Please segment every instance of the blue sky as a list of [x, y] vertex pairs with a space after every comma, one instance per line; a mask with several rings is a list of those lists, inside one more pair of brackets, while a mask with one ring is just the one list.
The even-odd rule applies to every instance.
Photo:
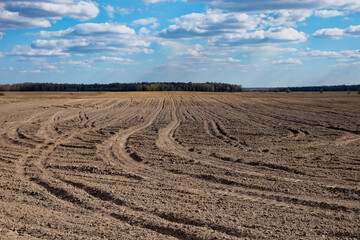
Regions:
[[116, 0], [111, 1], [95, 0], [0, 0], [0, 84], [29, 82], [81, 83], [141, 82], [145, 81], [218, 82], [240, 84], [246, 87], [277, 87], [315, 85], [360, 84], [360, 0], [178, 0]]

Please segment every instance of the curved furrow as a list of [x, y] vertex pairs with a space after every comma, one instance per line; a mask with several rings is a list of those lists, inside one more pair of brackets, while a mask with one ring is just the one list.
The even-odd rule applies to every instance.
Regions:
[[[86, 187], [85, 185], [68, 181], [63, 181], [75, 187], [83, 190], [92, 196], [98, 198], [103, 201], [109, 201], [117, 205], [124, 205], [124, 202], [113, 197], [112, 197], [110, 193], [107, 193], [98, 189], [97, 190], [90, 187]], [[151, 225], [148, 221], [145, 225], [143, 220], [141, 224], [138, 226], [148, 228], [151, 230], [158, 231], [163, 234], [163, 230], [167, 229], [171, 236], [176, 236], [174, 237], [180, 236], [191, 239], [207, 239], [203, 238], [196, 237], [195, 233], [189, 236], [189, 229], [187, 232], [175, 230], [178, 228], [161, 228], [153, 223]], [[71, 195], [70, 196], [64, 191], [62, 191], [56, 188], [55, 190], [47, 185], [43, 181], [38, 183], [47, 188], [52, 194], [60, 193], [61, 198], [69, 201], [79, 203], [80, 200], [78, 200]], [[120, 134], [123, 139], [120, 141], [126, 141], [125, 139], [135, 132], [147, 127], [151, 125], [154, 120], [159, 112], [158, 110], [150, 120], [150, 121], [142, 126], [136, 128], [131, 129], [124, 137], [124, 134]], [[159, 214], [161, 219], [162, 218], [175, 224], [185, 224], [188, 222], [184, 218], [177, 220], [173, 217], [173, 219], [165, 218]], [[132, 218], [126, 217], [128, 223], [135, 224], [135, 220], [130, 220]], [[142, 211], [141, 212], [142, 215], [147, 214], [153, 214]], [[195, 226], [198, 227], [207, 227], [203, 223], [202, 226]], [[134, 211], [139, 208], [134, 208], [136, 209], [131, 209]], [[219, 225], [218, 229], [222, 228]], [[235, 235], [237, 230], [232, 230], [235, 231]], [[238, 236], [241, 233], [237, 233]], [[178, 234], [181, 232], [181, 235]]]
[[[89, 201], [92, 199], [84, 199], [84, 194], [80, 191], [74, 189], [82, 189], [90, 195], [95, 197], [102, 201], [109, 201], [109, 195], [104, 196], [104, 192], [98, 193], [89, 190], [79, 185], [77, 185], [71, 182], [63, 181], [57, 181], [61, 178], [48, 172], [44, 171], [41, 162], [54, 151], [55, 148], [59, 145], [61, 146], [62, 139], [57, 139], [54, 144], [45, 143], [45, 145], [37, 145], [34, 150], [25, 155], [21, 161], [24, 162], [25, 167], [24, 172], [20, 174], [25, 176], [32, 182], [43, 188], [50, 194], [59, 199], [81, 207], [85, 209], [98, 210], [102, 210], [100, 206]], [[128, 215], [124, 215], [127, 219], [128, 224], [154, 231], [160, 234], [172, 236], [176, 237], [178, 232], [177, 227], [162, 227], [159, 225], [152, 223], [148, 220], [143, 219], [139, 225], [137, 220], [135, 220], [132, 214]], [[109, 212], [107, 216], [116, 216], [119, 214]], [[189, 239], [206, 239], [204, 238], [195, 238], [195, 235], [191, 237], [186, 237]], [[181, 236], [187, 236], [188, 233], [183, 232]], [[114, 201], [115, 204], [120, 205], [119, 202]], [[107, 211], [102, 208], [103, 213]], [[134, 128], [132, 131], [136, 131]]]
[[[178, 119], [175, 114], [176, 110], [173, 110], [173, 120], [166, 128], [160, 129], [159, 133], [159, 137], [156, 142], [158, 147], [163, 150], [181, 157], [194, 160], [203, 160], [197, 153], [192, 153], [195, 151], [189, 151], [174, 141], [173, 133], [175, 132], [176, 128], [180, 125], [180, 121]], [[296, 169], [292, 169], [288, 167], [280, 165], [263, 163], [258, 161], [259, 162], [253, 162], [245, 163], [251, 166], [259, 166], [266, 167], [271, 169], [283, 171], [291, 173], [300, 174], [305, 174], [300, 171]], [[270, 184], [274, 178], [284, 181], [297, 182], [301, 181], [301, 179], [292, 179], [288, 177], [274, 176], [269, 178], [269, 175], [261, 175], [264, 180], [268, 179]], [[210, 157], [214, 157], [219, 158], [225, 161], [233, 161], [226, 157], [221, 157], [213, 153]], [[226, 168], [237, 175], [244, 173], [230, 168]], [[248, 188], [256, 188], [256, 185], [246, 185], [240, 184], [240, 186], [245, 186]], [[273, 189], [267, 189], [263, 188], [262, 190], [270, 191], [271, 192], [276, 191]], [[228, 182], [234, 183], [236, 185], [234, 181], [225, 181], [218, 181], [221, 182], [225, 182], [225, 184]], [[216, 167], [224, 169], [224, 166], [218, 166]], [[309, 182], [307, 181], [303, 183], [306, 186]], [[200, 178], [204, 175], [200, 175], [199, 174]], [[324, 189], [321, 186], [320, 189]], [[259, 175], [255, 176], [259, 177]]]
[[[305, 130], [297, 130], [289, 128], [291, 130], [290, 132], [290, 136], [294, 136], [294, 140], [297, 141], [301, 140], [299, 138], [299, 137], [303, 137], [309, 135], [309, 132]], [[327, 145], [329, 143], [328, 142], [321, 144], [323, 143], [317, 143], [309, 142], [311, 143], [306, 143], [299, 146], [301, 146], [305, 148], [318, 146], [318, 147]], [[270, 150], [273, 152], [280, 151], [282, 147], [271, 147], [271, 148], [269, 151], [269, 148], [263, 148], [263, 150], [261, 150], [265, 153], [268, 153]], [[226, 103], [226, 105], [229, 105], [231, 109], [232, 108], [240, 109], [242, 111], [249, 112], [249, 110], [243, 110], [246, 108], [238, 108], [238, 106], [235, 107], [231, 105], [228, 103]], [[261, 119], [262, 117], [263, 116], [259, 115], [255, 118]], [[225, 101], [221, 101], [215, 98], [212, 98], [218, 100], [219, 102], [223, 104], [224, 102]], [[259, 128], [255, 126], [251, 127], [255, 130]], [[262, 154], [256, 154], [260, 156], [257, 157], [263, 157]], [[315, 174], [309, 174], [311, 175], [315, 178]], [[248, 145], [245, 141], [245, 146], [249, 146]], [[313, 167], [311, 167], [307, 169], [309, 170]], [[266, 156], [269, 157], [271, 157], [271, 155]], [[303, 167], [305, 166], [301, 166], [299, 167]], [[275, 123], [274, 126], [276, 125]]]
[[[244, 234], [244, 232], [234, 229], [230, 230], [232, 228], [227, 228], [224, 226], [219, 226], [215, 224], [211, 223], [202, 223], [200, 219], [196, 225], [193, 220], [188, 220], [184, 217], [180, 217], [176, 218], [175, 216], [169, 217], [169, 215], [165, 213], [152, 213], [164, 219], [175, 223], [179, 223], [191, 226], [192, 227], [206, 227], [222, 233], [228, 235], [226, 236], [233, 235], [238, 237], [243, 236], [248, 236], [248, 234]], [[159, 180], [163, 182], [168, 174], [164, 172], [159, 169], [153, 169], [145, 168], [140, 165], [141, 171], [147, 171], [147, 172], [151, 171], [151, 175], [158, 176], [160, 175], [155, 173], [159, 173], [163, 175]], [[137, 160], [138, 156], [134, 156], [131, 152], [129, 155], [130, 159], [128, 160], [132, 160], [136, 162], [140, 160]], [[137, 128], [137, 132], [151, 126], [150, 122], [144, 126]], [[158, 111], [152, 119], [151, 122], [155, 121], [157, 116], [164, 108], [164, 102], [163, 107]], [[165, 138], [160, 139], [158, 144], [166, 144], [166, 142], [163, 143], [162, 140], [167, 141]], [[166, 132], [166, 129], [164, 134], [173, 135], [173, 132]], [[149, 176], [148, 178], [144, 178], [144, 181], [152, 181]], [[123, 141], [125, 141], [125, 138], [129, 138], [130, 135], [126, 134]], [[173, 100], [171, 98], [171, 105], [174, 106]], [[131, 135], [135, 133], [135, 131], [131, 131]], [[172, 128], [176, 130], [176, 127]], [[120, 146], [125, 146], [121, 144]], [[178, 125], [179, 123], [174, 124]], [[134, 167], [131, 168], [134, 169]], [[171, 149], [174, 150], [176, 149]]]
[[[162, 227], [155, 222], [150, 223], [147, 219], [156, 219], [160, 222], [164, 221], [168, 222], [166, 228], [169, 232], [170, 236], [178, 237], [181, 239], [206, 239], [210, 236], [197, 236], [197, 232], [201, 231], [205, 228], [211, 229], [218, 232], [216, 236], [223, 238], [231, 239], [233, 237], [250, 237], [250, 234], [240, 230], [212, 223], [204, 222], [202, 219], [190, 218], [184, 215], [180, 216], [165, 212], [161, 212], [157, 210], [153, 211], [149, 211], [145, 206], [137, 206], [125, 199], [121, 199], [115, 196], [111, 193], [82, 183], [64, 180], [66, 182], [77, 188], [84, 190], [88, 194], [103, 201], [112, 203], [115, 205], [127, 208], [136, 213], [137, 218], [143, 218], [143, 222], [140, 223], [137, 219], [132, 219], [132, 216], [125, 216], [124, 214], [120, 220], [124, 219], [128, 223], [136, 225], [163, 233]], [[186, 226], [186, 230], [179, 231], [179, 225]], [[114, 215], [121, 216], [118, 214], [111, 214]]]
[[353, 96], [337, 96], [338, 100], [324, 95], [231, 93], [227, 94], [207, 93], [202, 94], [192, 93], [103, 93], [92, 97], [67, 96], [57, 99], [42, 99], [0, 106], [0, 210], [0, 232], [5, 228], [25, 236], [52, 239], [225, 239], [316, 239], [320, 238], [345, 239], [359, 237], [357, 224], [360, 212], [359, 163], [358, 113], [352, 112], [359, 100]]

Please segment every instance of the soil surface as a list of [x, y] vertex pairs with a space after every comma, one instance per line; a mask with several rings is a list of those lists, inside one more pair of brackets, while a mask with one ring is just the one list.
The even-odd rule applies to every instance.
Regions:
[[0, 239], [245, 239], [360, 239], [360, 94], [239, 93], [235, 94], [151, 93], [6, 93], [0, 100]]

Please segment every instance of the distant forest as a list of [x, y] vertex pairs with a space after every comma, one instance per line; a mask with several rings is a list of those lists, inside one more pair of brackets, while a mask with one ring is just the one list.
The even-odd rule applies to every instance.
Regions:
[[163, 83], [150, 83], [144, 82], [142, 83], [122, 83], [100, 84], [66, 84], [44, 83], [27, 83], [7, 85], [0, 85], [0, 91], [70, 91], [111, 91], [116, 92], [139, 91], [188, 91], [211, 92], [242, 92], [242, 86], [222, 83], [190, 83], [192, 82], [186, 83], [175, 82]]
[[223, 83], [213, 83], [209, 82], [205, 83], [190, 83], [192, 82], [185, 83], [181, 82], [153, 83], [141, 82], [143, 83], [122, 83], [100, 84], [67, 84], [45, 83], [28, 83], [0, 85], [0, 91], [66, 91], [70, 92], [91, 91], [109, 91], [118, 92], [141, 91], [186, 91], [209, 92], [287, 92], [319, 92], [342, 91], [360, 91], [360, 85], [348, 85], [326, 86], [295, 87], [281, 88], [244, 88], [240, 85], [236, 85]]
[[360, 89], [360, 85], [337, 85], [333, 86], [316, 86], [298, 87], [278, 88], [245, 88], [242, 90], [249, 92], [326, 92], [326, 91], [330, 92], [351, 91], [359, 91]]

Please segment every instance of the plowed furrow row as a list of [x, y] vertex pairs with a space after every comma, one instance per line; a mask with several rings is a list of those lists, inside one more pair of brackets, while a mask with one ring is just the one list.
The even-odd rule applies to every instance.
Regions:
[[0, 104], [0, 237], [17, 235], [25, 238], [52, 239], [349, 239], [359, 238], [360, 206], [359, 114], [356, 110], [360, 104], [358, 96], [351, 95], [251, 93], [227, 94], [203, 93], [78, 93], [59, 93], [59, 98], [44, 97], [21, 98], [23, 102]]

